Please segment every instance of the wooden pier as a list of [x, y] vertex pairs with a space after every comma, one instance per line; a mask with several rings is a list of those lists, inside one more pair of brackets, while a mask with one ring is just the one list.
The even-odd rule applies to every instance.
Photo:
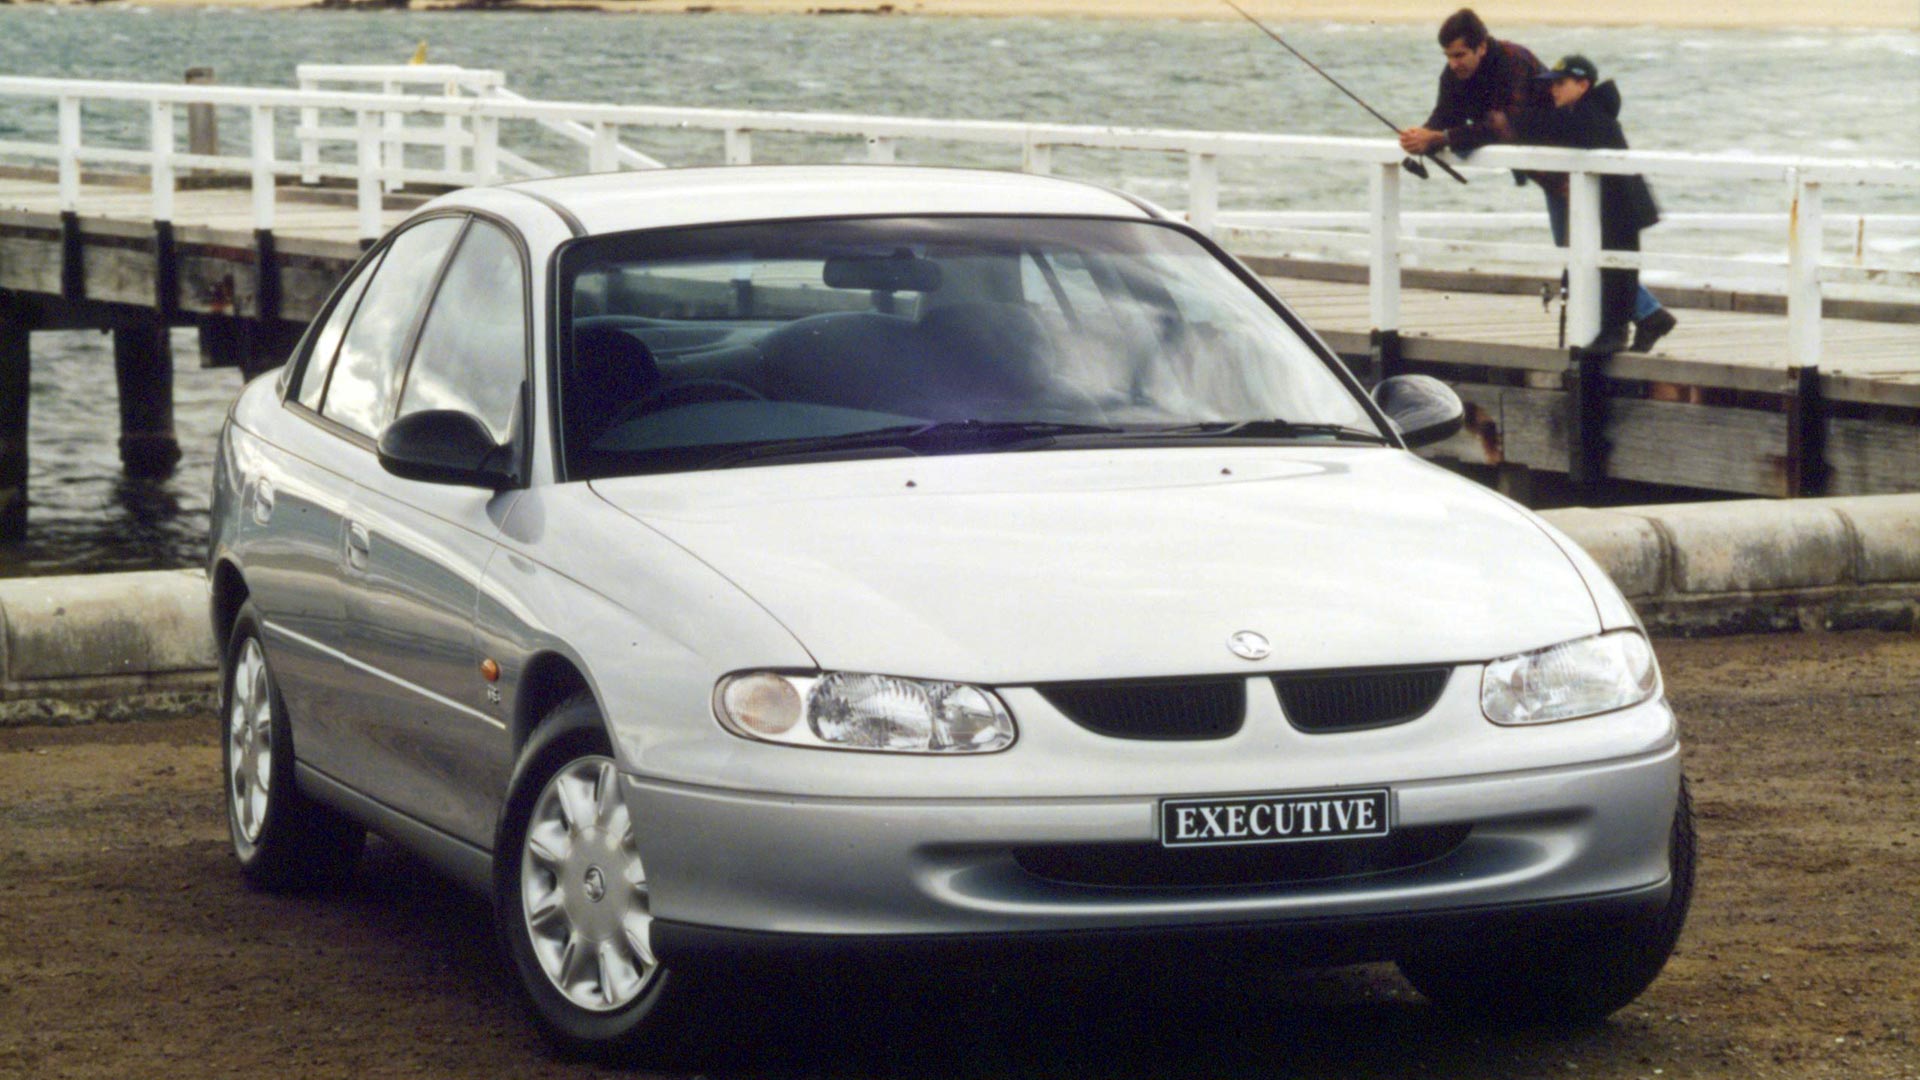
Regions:
[[[1469, 405], [1469, 427], [1435, 454], [1493, 470], [1502, 486], [1523, 499], [1539, 474], [1586, 492], [1611, 479], [1770, 497], [1920, 491], [1920, 270], [1822, 263], [1822, 185], [1877, 184], [1920, 192], [1920, 163], [1855, 163], [1489, 147], [1484, 165], [1570, 170], [1574, 192], [1570, 249], [1400, 236], [1398, 149], [1388, 141], [531, 102], [505, 91], [498, 73], [451, 68], [303, 69], [301, 91], [0, 78], [0, 96], [58, 108], [53, 142], [0, 141], [0, 543], [26, 532], [27, 380], [33, 330], [92, 328], [113, 332], [124, 464], [132, 475], [164, 475], [179, 457], [172, 435], [168, 327], [198, 327], [203, 363], [259, 371], [277, 365], [363, 248], [439, 187], [569, 171], [657, 167], [658, 162], [620, 141], [623, 132], [647, 128], [706, 129], [722, 139], [727, 164], [750, 163], [755, 131], [860, 140], [870, 161], [891, 162], [902, 139], [1007, 144], [1028, 171], [1050, 171], [1053, 147], [1075, 146], [1188, 158], [1188, 219], [1238, 251], [1249, 232], [1218, 206], [1218, 157], [1297, 158], [1361, 171], [1369, 197], [1365, 266], [1248, 255], [1247, 262], [1366, 377], [1422, 370], [1452, 383]], [[1402, 254], [1490, 253], [1562, 261], [1571, 277], [1566, 338], [1583, 343], [1598, 329], [1598, 270], [1621, 265], [1712, 272], [1753, 266], [1729, 257], [1599, 250], [1598, 176], [1640, 172], [1785, 181], [1793, 199], [1782, 289], [1773, 296], [1659, 288], [1681, 323], [1653, 355], [1599, 355], [1558, 344], [1561, 321], [1540, 299], [1549, 279], [1403, 268]], [[176, 112], [218, 106], [251, 111], [245, 152], [174, 148]], [[151, 131], [145, 147], [82, 145], [81, 102], [148, 111]], [[585, 161], [543, 167], [501, 144], [501, 123], [537, 124], [580, 150]], [[1891, 287], [1913, 301], [1869, 303], [1823, 297], [1822, 281]], [[275, 120], [297, 115], [298, 157], [282, 156]], [[379, 85], [380, 94], [314, 90], [324, 76]], [[432, 84], [428, 97], [402, 91]]]

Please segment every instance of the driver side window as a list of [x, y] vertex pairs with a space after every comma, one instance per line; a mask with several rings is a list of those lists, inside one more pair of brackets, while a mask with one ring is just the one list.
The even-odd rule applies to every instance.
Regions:
[[320, 409], [322, 415], [366, 436], [375, 437], [390, 419], [406, 347], [424, 302], [465, 219], [451, 217], [430, 219], [403, 232], [388, 247], [344, 333]]
[[396, 417], [428, 409], [452, 409], [475, 415], [486, 425], [495, 441], [503, 444], [511, 438], [512, 416], [526, 372], [527, 317], [523, 266], [518, 248], [502, 229], [476, 218], [461, 241], [429, 311], [404, 385]]

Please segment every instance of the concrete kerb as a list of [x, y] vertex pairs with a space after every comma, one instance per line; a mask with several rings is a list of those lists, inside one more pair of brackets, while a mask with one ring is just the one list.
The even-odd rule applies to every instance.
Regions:
[[211, 639], [206, 575], [196, 569], [63, 577], [0, 579], [0, 724], [75, 722], [207, 708], [213, 702], [218, 656]]
[[[1920, 494], [1781, 501], [1768, 500], [1548, 511], [1543, 516], [1588, 551], [1616, 581], [1654, 633], [1696, 634], [1870, 628], [1910, 631], [1920, 627]], [[208, 618], [208, 585], [200, 570], [179, 570], [68, 577], [0, 579], [0, 726], [119, 718], [211, 708], [216, 692], [218, 657]]]
[[1652, 631], [1686, 635], [1741, 632], [1870, 628], [1913, 630], [1920, 624], [1920, 494], [1781, 501], [1763, 500], [1549, 511], [1541, 515], [1594, 555], [1622, 589]]

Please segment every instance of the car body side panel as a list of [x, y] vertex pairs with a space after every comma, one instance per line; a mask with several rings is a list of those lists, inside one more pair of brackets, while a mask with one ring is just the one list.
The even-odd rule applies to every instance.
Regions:
[[343, 475], [321, 464], [337, 451], [339, 438], [283, 407], [275, 395], [272, 376], [262, 376], [247, 387], [237, 402], [227, 444], [235, 493], [222, 517], [212, 523], [214, 547], [237, 559], [254, 604], [264, 623], [264, 647], [291, 718], [298, 755], [321, 768], [335, 768], [355, 752], [352, 732], [338, 727], [341, 683], [330, 655], [347, 644], [346, 611], [340, 588], [344, 520], [352, 485]]
[[[562, 656], [580, 670], [606, 715], [619, 759], [625, 768], [644, 768], [645, 759], [667, 745], [699, 758], [727, 757], [741, 749], [714, 720], [709, 699], [719, 673], [749, 663], [804, 670], [816, 663], [790, 633], [729, 582], [664, 538], [641, 528], [591, 493], [584, 483], [531, 488], [515, 504], [501, 532], [501, 548], [482, 583], [477, 621], [478, 649], [501, 664], [501, 688], [510, 712], [522, 693], [529, 661], [545, 652]], [[600, 589], [581, 583], [576, 567], [591, 561]]]
[[367, 667], [353, 678], [352, 709], [368, 750], [340, 779], [397, 810], [475, 844], [490, 844], [499, 794], [496, 778], [513, 753], [506, 725], [488, 701], [471, 632], [479, 582], [495, 546], [496, 523], [519, 493], [496, 494], [482, 489], [406, 481], [361, 464], [348, 528], [364, 530], [367, 546], [364, 568], [348, 566], [346, 596], [350, 657]]

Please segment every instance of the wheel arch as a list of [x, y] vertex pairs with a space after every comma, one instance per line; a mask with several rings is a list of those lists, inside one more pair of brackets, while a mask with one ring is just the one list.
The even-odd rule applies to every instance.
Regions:
[[241, 608], [250, 597], [250, 591], [240, 570], [231, 560], [221, 559], [214, 564], [210, 577], [210, 616], [215, 649], [223, 659]]
[[592, 688], [584, 673], [574, 660], [558, 652], [544, 651], [530, 658], [520, 682], [512, 716], [512, 746], [517, 758], [540, 725], [560, 704], [581, 693], [593, 694]]

